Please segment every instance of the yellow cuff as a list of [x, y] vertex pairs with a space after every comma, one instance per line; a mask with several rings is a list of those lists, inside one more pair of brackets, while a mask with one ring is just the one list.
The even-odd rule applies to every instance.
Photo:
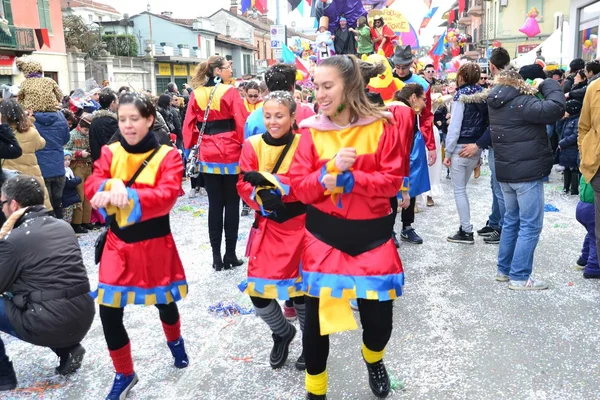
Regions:
[[315, 375], [310, 375], [307, 371], [305, 377], [305, 384], [307, 392], [311, 393], [315, 395], [325, 395], [327, 391], [328, 385], [328, 379], [327, 370], [319, 374]]
[[364, 358], [367, 363], [372, 364], [382, 360], [385, 352], [385, 349], [379, 352], [373, 351], [367, 348], [365, 344], [363, 342], [362, 349], [362, 353]]
[[336, 158], [337, 157], [334, 157], [325, 164], [326, 168], [326, 171], [329, 173], [336, 173], [336, 174], [341, 172], [337, 167], [335, 164]]

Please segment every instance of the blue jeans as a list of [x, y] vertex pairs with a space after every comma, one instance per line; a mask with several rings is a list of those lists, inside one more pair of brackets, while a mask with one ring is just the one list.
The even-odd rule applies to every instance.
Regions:
[[488, 225], [493, 228], [501, 230], [504, 224], [505, 204], [501, 186], [496, 178], [494, 150], [491, 146], [488, 150], [488, 161], [491, 174], [491, 185], [493, 198], [492, 209], [491, 213], [488, 218]]
[[498, 256], [498, 272], [509, 276], [511, 280], [523, 281], [528, 279], [532, 273], [534, 252], [543, 226], [544, 212], [544, 189], [542, 180], [530, 181], [532, 182], [514, 183], [501, 182], [506, 209]]

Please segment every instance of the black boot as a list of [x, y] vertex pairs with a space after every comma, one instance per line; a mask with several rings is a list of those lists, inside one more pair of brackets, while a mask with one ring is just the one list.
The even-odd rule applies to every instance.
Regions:
[[59, 366], [55, 368], [56, 373], [64, 376], [72, 373], [78, 370], [81, 366], [83, 358], [86, 352], [84, 347], [79, 344], [69, 349], [58, 349], [54, 350], [60, 359]]
[[325, 395], [316, 395], [309, 392], [307, 392], [306, 400], [327, 400], [327, 396]]
[[218, 272], [222, 270], [224, 265], [223, 264], [223, 260], [222, 260], [220, 252], [218, 253], [213, 252], [213, 269]]
[[274, 343], [270, 355], [270, 364], [273, 369], [277, 369], [283, 367], [288, 357], [289, 351], [289, 347], [296, 334], [296, 328], [291, 324], [291, 331], [287, 337], [282, 337], [277, 335], [273, 333], [272, 335]]
[[13, 366], [6, 355], [4, 345], [0, 338], [0, 391], [9, 391], [15, 389], [17, 386], [17, 381]]
[[224, 257], [223, 258], [223, 266], [226, 270], [243, 265], [244, 261], [237, 258], [237, 257], [234, 251], [233, 253], [225, 253]]
[[301, 354], [295, 363], [295, 365], [296, 369], [300, 370], [304, 370], [306, 369], [306, 365], [304, 355], [304, 353], [303, 350]]
[[390, 391], [390, 379], [384, 364], [383, 363], [383, 359], [375, 363], [369, 363], [365, 362], [367, 366], [369, 378], [369, 384], [372, 391], [375, 396], [379, 398], [386, 398]]

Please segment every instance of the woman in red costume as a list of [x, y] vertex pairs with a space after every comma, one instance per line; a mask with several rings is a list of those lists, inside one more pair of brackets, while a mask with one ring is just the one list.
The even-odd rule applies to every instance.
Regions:
[[374, 45], [374, 50], [376, 54], [380, 48], [385, 54], [386, 59], [390, 57], [394, 54], [394, 48], [398, 39], [398, 37], [392, 29], [388, 25], [384, 23], [383, 17], [381, 15], [377, 15], [373, 21], [373, 26], [371, 29], [371, 38]]
[[357, 328], [348, 299], [357, 298], [363, 330], [362, 354], [368, 368], [370, 387], [377, 397], [386, 397], [390, 390], [389, 378], [382, 360], [386, 346], [391, 336], [393, 299], [401, 295], [404, 272], [392, 238], [394, 220], [389, 201], [409, 179], [402, 172], [405, 162], [402, 158], [401, 140], [396, 126], [386, 121], [387, 114], [367, 100], [357, 59], [350, 56], [335, 56], [323, 61], [313, 74], [316, 94], [322, 114], [303, 121], [300, 125], [311, 132], [302, 135], [290, 172], [292, 189], [299, 200], [307, 205], [306, 228], [302, 260], [302, 286], [306, 294], [306, 311], [303, 343], [306, 367], [307, 399], [325, 399], [327, 388], [327, 360], [329, 349], [329, 334]]
[[[213, 267], [216, 271], [242, 265], [243, 261], [239, 260], [236, 255], [239, 221], [239, 206], [240, 200], [236, 188], [239, 172], [239, 159], [244, 139], [244, 125], [249, 114], [237, 90], [232, 86], [221, 83], [231, 79], [232, 73], [231, 66], [225, 58], [220, 56], [211, 56], [208, 60], [198, 65], [193, 83], [198, 87], [191, 93], [183, 127], [184, 145], [187, 150], [198, 144], [199, 130], [205, 120], [206, 109], [211, 98], [205, 129], [199, 150], [200, 171], [203, 175], [209, 202], [208, 222], [209, 228], [209, 236], [213, 254]], [[223, 231], [225, 231], [226, 252], [221, 259], [221, 246]]]
[[[181, 187], [183, 168], [180, 155], [174, 147], [159, 144], [157, 138], [151, 131], [156, 115], [156, 109], [150, 100], [143, 95], [125, 94], [119, 100], [118, 117], [121, 136], [119, 141], [103, 147], [100, 158], [95, 162], [92, 176], [85, 183], [85, 193], [91, 205], [112, 222], [110, 226], [99, 265], [99, 284], [96, 293], [105, 337], [116, 373], [113, 386], [106, 400], [124, 399], [129, 391], [138, 381], [133, 365], [130, 342], [123, 323], [124, 307], [129, 304], [155, 305], [158, 309], [163, 329], [177, 368], [187, 368], [188, 360], [181, 334], [179, 312], [175, 302], [185, 297], [188, 289], [184, 270], [170, 230], [169, 213], [176, 201]], [[143, 168], [132, 185], [126, 186], [143, 164]]]
[[[290, 92], [284, 91], [270, 92], [263, 105], [264, 121], [267, 131], [261, 135], [255, 135], [246, 140], [240, 160], [240, 165], [245, 177], [238, 182], [238, 190], [243, 200], [255, 210], [257, 231], [251, 242], [248, 267], [248, 278], [240, 284], [240, 290], [250, 295], [256, 314], [264, 320], [271, 330], [274, 342], [270, 357], [270, 363], [273, 368], [283, 367], [288, 355], [288, 348], [296, 333], [296, 329], [284, 316], [276, 300], [291, 300], [303, 331], [305, 314], [304, 295], [301, 290], [300, 261], [304, 232], [306, 206], [298, 200], [289, 185], [288, 171], [301, 136], [294, 133], [297, 106]], [[295, 364], [298, 369], [304, 370], [304, 358], [302, 354]]]

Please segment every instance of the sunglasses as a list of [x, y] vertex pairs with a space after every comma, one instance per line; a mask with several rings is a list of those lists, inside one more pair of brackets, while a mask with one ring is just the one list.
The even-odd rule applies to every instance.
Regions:
[[7, 200], [3, 201], [0, 201], [0, 208], [4, 206], [6, 204], [10, 202]]
[[260, 96], [258, 95], [247, 95], [248, 98], [257, 98]]
[[488, 77], [481, 77], [480, 80], [488, 80]]

